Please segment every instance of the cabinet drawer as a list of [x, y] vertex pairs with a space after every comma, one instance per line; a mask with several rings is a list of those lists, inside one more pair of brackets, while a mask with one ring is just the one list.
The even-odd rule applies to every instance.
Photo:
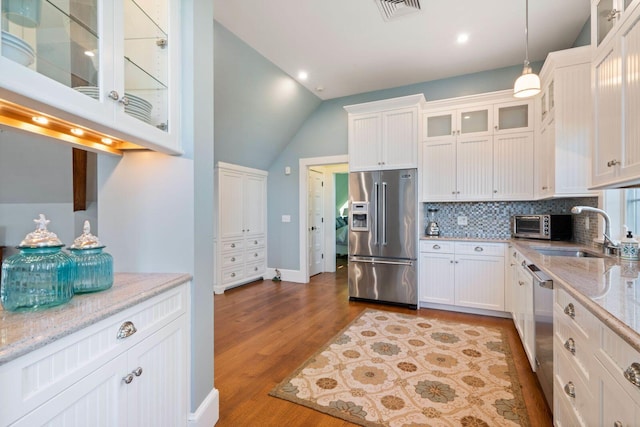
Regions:
[[248, 238], [245, 243], [245, 246], [247, 249], [260, 247], [264, 247], [265, 241], [264, 237], [255, 237], [253, 238]]
[[454, 253], [454, 242], [450, 241], [420, 241], [420, 252], [435, 253]]
[[244, 257], [243, 252], [230, 252], [221, 254], [221, 264], [223, 268], [233, 267], [237, 265], [242, 265], [244, 261]]
[[611, 375], [639, 406], [640, 404], [640, 387], [633, 384], [625, 376], [625, 371], [635, 369], [640, 370], [640, 354], [608, 327], [601, 323], [600, 326], [600, 340], [601, 346], [596, 352], [596, 357]]
[[575, 364], [577, 369], [583, 376], [587, 383], [589, 383], [591, 366], [591, 362], [593, 351], [593, 347], [583, 330], [579, 328], [556, 306], [554, 310], [554, 318], [556, 319], [554, 327], [554, 337], [555, 335], [554, 347], [560, 352], [566, 354], [567, 358]]
[[222, 276], [221, 280], [223, 285], [234, 282], [244, 277], [243, 273], [244, 269], [243, 265], [238, 265], [233, 267], [224, 269], [222, 271]]
[[244, 243], [242, 239], [237, 239], [239, 240], [232, 240], [222, 241], [221, 244], [221, 251], [224, 252], [231, 251], [235, 251], [243, 249], [244, 245]]
[[471, 254], [476, 255], [499, 256], [504, 257], [505, 245], [500, 243], [474, 242], [455, 242], [455, 254]]
[[559, 317], [568, 321], [575, 328], [583, 333], [586, 338], [590, 340], [595, 337], [598, 321], [582, 304], [578, 302], [564, 290], [560, 288], [557, 288], [554, 296], [555, 304], [555, 309]]
[[587, 425], [586, 421], [590, 422], [593, 418], [595, 411], [594, 399], [588, 386], [582, 377], [577, 371], [572, 363], [563, 352], [554, 352], [555, 371], [554, 380], [554, 394], [558, 400], [562, 400], [571, 408], [579, 421], [579, 425]]
[[[12, 361], [0, 367], [0, 426], [8, 425], [19, 416], [34, 409], [94, 371], [96, 366], [100, 366], [142, 341], [186, 312], [188, 300], [188, 285], [181, 285], [99, 322]], [[134, 325], [136, 331], [127, 337], [118, 338], [118, 333], [127, 321]]]
[[248, 264], [245, 267], [245, 276], [248, 277], [253, 277], [263, 275], [265, 272], [265, 265], [263, 261], [260, 262]]
[[248, 249], [245, 253], [245, 262], [248, 263], [252, 263], [260, 261], [264, 259], [265, 257], [265, 252], [264, 248], [257, 248], [255, 249]]

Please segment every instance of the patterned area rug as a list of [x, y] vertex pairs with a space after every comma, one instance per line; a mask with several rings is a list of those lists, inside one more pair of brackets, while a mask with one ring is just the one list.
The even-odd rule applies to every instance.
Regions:
[[321, 412], [364, 426], [412, 427], [417, 426], [462, 426], [467, 427], [496, 426], [529, 426], [529, 421], [509, 346], [503, 331], [499, 329], [437, 320], [409, 315], [369, 309], [364, 312], [311, 358], [271, 391], [270, 395], [312, 408]]

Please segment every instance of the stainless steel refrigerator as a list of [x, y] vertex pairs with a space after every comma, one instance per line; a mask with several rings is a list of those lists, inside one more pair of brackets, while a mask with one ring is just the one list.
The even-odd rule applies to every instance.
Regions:
[[348, 276], [349, 296], [352, 300], [362, 299], [417, 307], [417, 244], [418, 240], [417, 215], [417, 169], [412, 169], [353, 172], [349, 174], [349, 245]]

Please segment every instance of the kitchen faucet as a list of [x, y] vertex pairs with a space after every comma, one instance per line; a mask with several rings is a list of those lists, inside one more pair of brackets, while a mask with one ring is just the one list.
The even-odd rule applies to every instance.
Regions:
[[618, 247], [610, 238], [610, 225], [611, 221], [609, 215], [605, 211], [600, 209], [587, 206], [575, 206], [570, 210], [574, 214], [579, 214], [584, 211], [588, 211], [595, 212], [599, 214], [603, 217], [605, 224], [605, 228], [603, 234], [604, 239], [603, 246], [603, 253], [607, 255], [613, 254]]

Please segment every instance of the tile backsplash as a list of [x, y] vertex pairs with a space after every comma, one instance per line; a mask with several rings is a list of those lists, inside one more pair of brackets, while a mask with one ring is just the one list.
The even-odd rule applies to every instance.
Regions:
[[[530, 201], [474, 202], [435, 202], [423, 203], [422, 209], [422, 228], [423, 232], [428, 220], [428, 214], [427, 209], [432, 208], [439, 209], [435, 216], [442, 237], [469, 237], [507, 239], [511, 237], [510, 222], [511, 216], [515, 214], [569, 214], [572, 207], [578, 205], [598, 207], [598, 197], [588, 197], [586, 198], [573, 198]], [[602, 219], [595, 213], [591, 212], [573, 216], [573, 241], [585, 245], [591, 245], [593, 240], [597, 237], [597, 221]], [[458, 225], [458, 216], [467, 216], [467, 225]], [[585, 227], [585, 221], [588, 216], [590, 224], [589, 231]]]

